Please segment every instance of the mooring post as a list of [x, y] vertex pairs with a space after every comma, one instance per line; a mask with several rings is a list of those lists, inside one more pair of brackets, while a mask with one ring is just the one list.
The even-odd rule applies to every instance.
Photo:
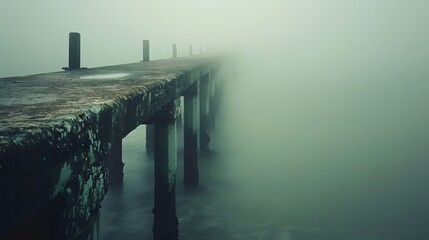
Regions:
[[192, 56], [193, 54], [193, 48], [191, 44], [189, 47], [189, 56]]
[[177, 58], [177, 46], [178, 45], [174, 44], [172, 45], [173, 57], [173, 58]]
[[208, 149], [208, 145], [210, 141], [210, 138], [208, 125], [209, 117], [208, 119], [209, 107], [209, 89], [210, 73], [208, 73], [201, 77], [200, 78], [200, 100], [199, 98], [200, 104], [200, 150], [203, 151], [207, 151]]
[[180, 109], [180, 101], [175, 100], [162, 107], [161, 109], [154, 118], [155, 140], [155, 149], [154, 153], [155, 161], [155, 179], [154, 202], [154, 207], [153, 211], [154, 215], [153, 232], [154, 240], [174, 240], [178, 239], [178, 220], [176, 215], [175, 196], [176, 173], [177, 161], [176, 131], [175, 120]]
[[146, 62], [144, 61], [149, 61], [150, 57], [149, 41], [150, 40], [143, 40], [143, 61]]
[[76, 32], [73, 32], [69, 33], [69, 66], [68, 68], [69, 70], [80, 69], [80, 33]]
[[189, 186], [197, 186], [199, 182], [199, 172], [198, 168], [199, 148], [200, 119], [199, 92], [199, 81], [196, 81], [193, 85], [186, 90], [184, 94], [184, 183]]

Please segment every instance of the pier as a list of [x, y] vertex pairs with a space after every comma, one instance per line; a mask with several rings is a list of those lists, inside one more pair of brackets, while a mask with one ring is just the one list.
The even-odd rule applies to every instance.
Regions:
[[[41, 236], [45, 239], [97, 239], [92, 227], [99, 214], [101, 203], [108, 190], [109, 182], [113, 179], [120, 181], [123, 176], [122, 139], [141, 124], [148, 126], [147, 148], [152, 149], [155, 163], [155, 197], [153, 235], [155, 239], [178, 239], [178, 222], [175, 208], [176, 162], [177, 157], [176, 140], [176, 121], [178, 114], [184, 114], [184, 184], [193, 187], [198, 186], [198, 155], [208, 149], [209, 131], [217, 105], [217, 93], [222, 85], [225, 58], [218, 55], [194, 55], [190, 45], [188, 57], [177, 57], [177, 44], [172, 45], [172, 59], [150, 61], [149, 41], [143, 41], [143, 61], [120, 65], [92, 68], [82, 68], [80, 62], [80, 33], [70, 33], [69, 66], [59, 72], [0, 79], [0, 238], [11, 239], [28, 236]], [[184, 96], [184, 113], [180, 113], [180, 97]]]

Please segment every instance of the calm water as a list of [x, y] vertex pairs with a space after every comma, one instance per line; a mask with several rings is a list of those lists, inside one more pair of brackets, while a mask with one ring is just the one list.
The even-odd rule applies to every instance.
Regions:
[[[258, 63], [248, 61], [239, 66], [238, 76], [229, 84], [213, 136], [211, 146], [213, 153], [202, 158], [200, 164], [201, 188], [191, 191], [183, 188], [182, 158], [179, 159], [177, 194], [177, 209], [181, 239], [265, 239], [269, 240], [358, 239], [428, 239], [429, 203], [429, 160], [429, 84], [425, 77], [426, 72], [417, 66], [411, 72], [407, 65], [399, 69], [393, 65], [377, 71], [377, 66], [367, 63], [355, 68], [349, 64], [346, 70], [340, 61], [325, 65], [307, 64], [306, 69], [297, 67], [300, 62], [290, 63], [284, 68], [274, 65], [265, 67], [263, 71], [257, 69]], [[153, 195], [153, 162], [145, 151], [144, 128], [139, 128], [124, 140], [125, 177], [123, 186], [111, 188], [103, 204], [101, 216], [101, 239], [151, 239]], [[364, 72], [359, 73], [359, 68], [364, 68]]]

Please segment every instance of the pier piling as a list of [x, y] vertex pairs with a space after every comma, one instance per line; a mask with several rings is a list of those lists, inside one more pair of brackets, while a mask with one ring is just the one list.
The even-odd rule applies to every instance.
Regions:
[[210, 73], [206, 74], [200, 78], [200, 100], [200, 150], [203, 151], [207, 151], [208, 149], [208, 145], [210, 141], [209, 128], [208, 121], [209, 121], [208, 117], [209, 109], [209, 96], [210, 92], [209, 89]]
[[[146, 149], [148, 153], [153, 153], [154, 145], [154, 128], [152, 124], [147, 124], [146, 127]], [[150, 53], [149, 40], [143, 40], [143, 62], [147, 62], [150, 61]]]
[[178, 220], [176, 215], [175, 196], [176, 173], [177, 161], [176, 130], [175, 120], [180, 109], [180, 101], [174, 100], [163, 107], [157, 114], [154, 119], [155, 143], [155, 149], [154, 153], [155, 161], [155, 186], [154, 207], [153, 211], [154, 215], [153, 232], [154, 240], [173, 240], [178, 239]]
[[216, 71], [211, 71], [210, 75], [209, 90], [209, 114], [208, 112], [209, 129], [214, 128], [215, 124], [215, 117], [217, 113], [217, 108], [216, 104], [217, 100], [216, 101], [217, 96], [216, 87], [217, 78], [217, 74]]
[[124, 164], [122, 160], [122, 138], [115, 137], [111, 137], [110, 141], [111, 145], [111, 146], [108, 152], [108, 157], [109, 179], [109, 183], [114, 184], [120, 184], [123, 182], [123, 178], [124, 174], [123, 172]]
[[199, 93], [199, 82], [197, 81], [184, 93], [184, 181], [185, 185], [192, 186], [197, 186], [199, 182], [198, 157], [199, 155], [199, 146], [200, 120]]
[[172, 53], [173, 57], [173, 58], [177, 58], [177, 46], [178, 45], [174, 44], [172, 46], [173, 55]]

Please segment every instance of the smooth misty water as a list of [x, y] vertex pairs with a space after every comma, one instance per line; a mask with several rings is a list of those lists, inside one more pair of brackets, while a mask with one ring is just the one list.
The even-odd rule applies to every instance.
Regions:
[[[183, 188], [182, 158], [179, 159], [177, 194], [177, 209], [181, 239], [290, 239], [295, 240], [334, 239], [429, 239], [427, 228], [429, 220], [429, 173], [429, 106], [429, 84], [424, 78], [426, 72], [414, 65], [415, 71], [404, 71], [396, 66], [389, 66], [377, 71], [381, 66], [372, 66], [369, 62], [353, 69], [349, 63], [347, 69], [339, 62], [331, 64], [339, 67], [330, 69], [331, 65], [306, 65], [305, 69], [291, 63], [283, 69], [278, 66], [265, 66], [264, 72], [257, 69], [258, 62], [248, 62], [243, 65], [236, 78], [228, 85], [211, 146], [213, 153], [200, 160], [201, 188], [191, 191]], [[153, 162], [145, 151], [144, 128], [139, 128], [124, 140], [125, 177], [123, 186], [111, 188], [103, 204], [101, 215], [101, 239], [151, 239], [153, 195]]]

